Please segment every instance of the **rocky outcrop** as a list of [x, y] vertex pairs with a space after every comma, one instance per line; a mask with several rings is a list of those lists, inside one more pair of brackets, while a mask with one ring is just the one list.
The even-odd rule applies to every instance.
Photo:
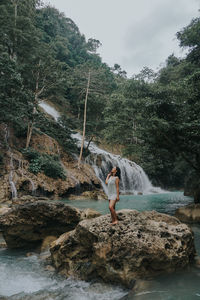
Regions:
[[181, 222], [190, 223], [200, 223], [200, 204], [193, 204], [195, 203], [182, 207], [178, 208], [175, 213], [175, 215]]
[[[28, 199], [27, 202], [24, 199], [22, 204], [16, 205], [11, 208], [8, 212], [0, 216], [0, 229], [3, 233], [3, 236], [9, 248], [15, 248], [32, 247], [39, 246], [46, 237], [50, 236], [54, 236], [57, 238], [62, 234], [69, 231], [73, 230], [79, 222], [85, 218], [90, 217], [95, 217], [95, 212], [84, 212], [60, 202], [56, 202], [40, 200], [33, 199], [35, 200]], [[96, 211], [96, 217], [98, 214]]]
[[68, 196], [68, 199], [71, 200], [84, 200], [88, 199], [95, 200], [108, 200], [107, 197], [107, 196], [103, 190], [97, 190], [93, 191], [86, 191], [79, 195], [72, 194]]
[[[29, 162], [18, 149], [23, 149], [25, 146], [25, 141], [16, 137], [11, 130], [10, 139], [10, 148], [12, 151], [12, 155], [13, 181], [16, 187], [19, 196], [28, 195], [46, 196], [53, 199], [65, 198], [71, 195], [79, 195], [85, 191], [93, 192], [91, 191], [98, 192], [96, 198], [101, 197], [106, 198], [105, 194], [103, 193], [100, 181], [96, 176], [92, 167], [87, 164], [82, 164], [80, 168], [77, 168], [77, 161], [67, 154], [58, 143], [55, 139], [45, 134], [34, 134], [32, 137], [30, 146], [37, 151], [43, 154], [54, 155], [58, 155], [61, 163], [66, 175], [66, 179], [57, 179], [51, 178], [42, 173], [34, 174], [29, 171]], [[0, 164], [0, 204], [11, 199], [11, 190], [9, 181], [9, 177], [11, 169], [11, 153], [6, 145], [2, 143], [0, 146], [0, 153], [2, 160]], [[0, 125], [0, 139], [4, 140], [4, 127]], [[98, 193], [103, 195], [98, 197]]]
[[154, 211], [148, 212], [139, 212], [135, 210], [122, 210], [118, 212], [119, 223], [114, 226], [110, 225], [110, 215], [103, 216], [90, 220], [84, 220], [78, 224], [75, 230], [65, 233], [52, 243], [52, 247], [50, 248], [53, 264], [60, 273], [66, 276], [73, 276], [85, 280], [99, 278], [105, 281], [124, 285], [129, 287], [133, 286], [136, 279], [143, 278], [147, 278], [164, 273], [169, 273], [186, 266], [193, 260], [195, 253], [194, 240], [192, 231], [186, 224], [182, 224], [179, 220], [174, 217], [158, 213]]

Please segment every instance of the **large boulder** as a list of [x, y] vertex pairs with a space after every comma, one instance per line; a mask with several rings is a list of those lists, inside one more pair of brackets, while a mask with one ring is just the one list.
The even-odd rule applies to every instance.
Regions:
[[36, 198], [35, 201], [22, 202], [21, 204], [13, 206], [8, 212], [0, 216], [0, 229], [3, 233], [3, 236], [6, 242], [8, 247], [13, 248], [29, 247], [35, 246], [42, 242], [45, 237], [49, 236], [53, 236], [58, 237], [65, 232], [73, 230], [76, 226], [83, 218], [81, 214], [81, 211], [77, 209], [60, 202], [47, 201], [41, 200], [36, 201]]
[[116, 225], [110, 225], [110, 215], [101, 216], [97, 218], [89, 220], [84, 220], [78, 224], [75, 230], [65, 233], [53, 242], [50, 249], [53, 263], [57, 270], [62, 274], [66, 276], [71, 276], [85, 280], [90, 280], [95, 278], [99, 278], [104, 281], [113, 283], [122, 284], [128, 287], [133, 286], [136, 279], [141, 278], [149, 278], [164, 273], [169, 273], [187, 266], [193, 259], [195, 254], [195, 250], [193, 233], [187, 225], [182, 223], [174, 217], [152, 211], [140, 212], [133, 210], [122, 210], [118, 212], [119, 223]]
[[178, 208], [175, 213], [175, 215], [181, 222], [190, 223], [200, 223], [200, 203], [198, 204], [193, 203], [183, 207]]

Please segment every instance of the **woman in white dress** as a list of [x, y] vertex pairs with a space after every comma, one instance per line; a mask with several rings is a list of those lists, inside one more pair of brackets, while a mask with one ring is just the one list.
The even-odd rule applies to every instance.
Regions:
[[106, 182], [105, 182], [108, 186], [108, 190], [109, 208], [111, 213], [112, 223], [114, 225], [118, 223], [117, 214], [116, 216], [115, 208], [116, 202], [119, 201], [119, 184], [121, 171], [120, 171], [119, 167], [113, 167], [112, 171], [107, 175]]

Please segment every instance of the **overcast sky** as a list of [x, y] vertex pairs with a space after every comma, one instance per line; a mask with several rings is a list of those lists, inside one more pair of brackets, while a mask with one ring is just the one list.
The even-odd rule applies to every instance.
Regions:
[[173, 53], [178, 56], [183, 56], [184, 52], [179, 47], [176, 38], [176, 32], [189, 24], [192, 18], [199, 16], [200, 0], [49, 0], [48, 2], [74, 21], [78, 26], [81, 33], [85, 35], [87, 39], [92, 38], [98, 39], [102, 44], [98, 51], [105, 62], [112, 66], [117, 63], [127, 72], [129, 76], [136, 74], [145, 66], [156, 70], [166, 59], [169, 55]]

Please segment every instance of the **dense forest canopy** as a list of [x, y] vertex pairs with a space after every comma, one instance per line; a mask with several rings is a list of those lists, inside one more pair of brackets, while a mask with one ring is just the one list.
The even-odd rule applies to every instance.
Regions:
[[[167, 187], [183, 187], [184, 182], [195, 190], [199, 186], [200, 170], [200, 45], [200, 18], [193, 19], [189, 25], [177, 33], [180, 46], [188, 49], [187, 57], [180, 59], [171, 54], [166, 60], [166, 64], [156, 73], [146, 67], [138, 74], [130, 78], [126, 78], [126, 72], [116, 63], [112, 68], [105, 64], [97, 53], [98, 47], [102, 46], [100, 41], [93, 38], [87, 40], [74, 22], [56, 9], [39, 1], [33, 0], [1, 0], [0, 7], [0, 103], [1, 107], [0, 116], [0, 122], [5, 123], [15, 129], [16, 134], [27, 138], [27, 148], [30, 143], [31, 137], [34, 132], [43, 132], [53, 137], [70, 153], [77, 150], [71, 137], [71, 132], [82, 129], [84, 101], [89, 71], [91, 75], [91, 84], [88, 95], [86, 134], [88, 139], [106, 143], [113, 147], [119, 147], [123, 155], [137, 162], [143, 167], [154, 183]], [[38, 107], [39, 101], [49, 99], [57, 105], [62, 107], [63, 115], [58, 124], [46, 119]]]

